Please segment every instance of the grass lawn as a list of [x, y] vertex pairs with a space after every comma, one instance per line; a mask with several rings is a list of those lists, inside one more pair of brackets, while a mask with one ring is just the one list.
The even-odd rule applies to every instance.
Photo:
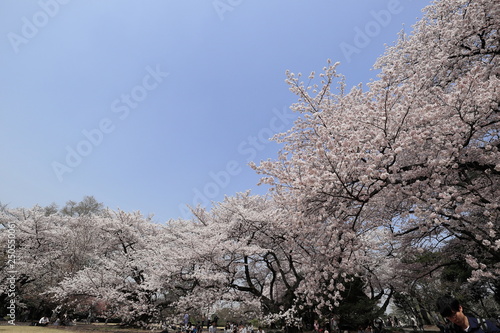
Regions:
[[144, 330], [128, 328], [122, 328], [113, 324], [99, 324], [67, 326], [49, 326], [45, 327], [35, 326], [28, 326], [28, 323], [16, 323], [16, 325], [10, 325], [3, 322], [0, 326], [0, 333], [61, 333], [65, 332], [72, 333], [87, 333], [91, 332], [102, 333], [146, 333], [161, 332], [161, 330]]
[[[61, 333], [61, 329], [55, 329], [48, 327], [27, 326], [21, 325], [4, 325], [0, 326], [0, 332], [3, 333], [26, 333], [42, 333], [40, 332], [49, 333]], [[79, 331], [74, 331], [77, 332]]]

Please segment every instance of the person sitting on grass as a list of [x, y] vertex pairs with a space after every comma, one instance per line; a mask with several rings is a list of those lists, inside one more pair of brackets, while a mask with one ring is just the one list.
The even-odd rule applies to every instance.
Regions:
[[43, 316], [39, 321], [38, 326], [47, 326], [49, 323], [49, 318], [45, 316]]

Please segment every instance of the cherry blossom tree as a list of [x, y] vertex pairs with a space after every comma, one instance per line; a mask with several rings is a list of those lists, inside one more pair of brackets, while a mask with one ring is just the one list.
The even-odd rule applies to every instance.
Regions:
[[47, 294], [65, 306], [75, 308], [84, 300], [84, 304], [98, 303], [102, 304], [100, 316], [110, 318], [120, 318], [124, 324], [140, 326], [146, 326], [150, 320], [157, 318], [157, 309], [158, 297], [155, 286], [148, 283], [148, 267], [144, 252], [150, 239], [155, 235], [157, 227], [148, 219], [143, 217], [139, 212], [127, 213], [119, 210], [115, 211], [108, 210], [101, 216], [93, 216], [85, 230], [92, 230], [93, 243], [96, 247], [92, 248], [92, 259], [88, 262], [75, 273], [66, 275], [57, 285], [47, 290]]
[[287, 211], [276, 206], [265, 197], [257, 196], [251, 196], [248, 192], [239, 194], [234, 197], [229, 197], [217, 205], [209, 212], [199, 210], [195, 212], [199, 222], [203, 225], [203, 235], [215, 255], [211, 257], [209, 269], [213, 272], [203, 272], [201, 275], [218, 276], [222, 278], [220, 285], [235, 292], [237, 298], [248, 299], [248, 296], [260, 300], [261, 310], [266, 314], [279, 312], [280, 308], [289, 308], [293, 303], [293, 295], [303, 278], [301, 270], [302, 259], [300, 251], [293, 252], [294, 237], [298, 237], [297, 230], [290, 229], [287, 219]]
[[[379, 254], [370, 250], [374, 242], [381, 242], [384, 236], [371, 231], [359, 236], [363, 239], [356, 247], [351, 246], [356, 235], [349, 230], [335, 229], [333, 224], [321, 220], [313, 225], [311, 219], [305, 220], [302, 214], [293, 205], [283, 206], [271, 196], [256, 196], [246, 192], [225, 199], [210, 210], [199, 208], [193, 210], [196, 220], [192, 222], [184, 221], [182, 228], [178, 226], [166, 235], [176, 235], [177, 245], [184, 253], [176, 253], [186, 264], [184, 280], [190, 281], [193, 288], [180, 302], [186, 308], [195, 302], [208, 307], [216, 301], [223, 301], [219, 304], [254, 304], [258, 316], [272, 322], [277, 322], [290, 326], [299, 326], [320, 314], [329, 315], [333, 307], [338, 305], [342, 298], [348, 294], [345, 285], [353, 287], [354, 275], [379, 274], [391, 275], [391, 270], [386, 269]], [[375, 301], [383, 296], [386, 290], [373, 282], [371, 292], [364, 296]]]
[[[418, 251], [437, 249], [456, 239], [476, 249], [467, 256], [467, 261], [474, 271], [471, 279], [498, 279], [500, 272], [500, 223], [499, 188], [500, 170], [499, 105], [500, 101], [499, 44], [500, 6], [490, 1], [443, 0], [426, 7], [423, 19], [416, 24], [411, 35], [402, 34], [396, 44], [388, 49], [374, 67], [380, 71], [377, 79], [369, 83], [365, 92], [361, 84], [347, 91], [342, 76], [337, 73], [338, 64], [329, 64], [319, 76], [321, 83], [313, 84], [317, 76], [313, 71], [305, 84], [301, 75], [288, 74], [289, 87], [300, 99], [291, 108], [302, 115], [290, 130], [275, 137], [276, 141], [284, 145], [277, 161], [263, 161], [255, 169], [264, 176], [262, 182], [270, 185], [276, 197], [284, 205], [295, 206], [302, 216], [296, 219], [315, 227], [320, 223], [330, 225], [336, 243], [343, 246], [343, 253], [331, 268], [331, 273], [342, 271], [355, 274], [359, 265], [371, 265], [358, 255], [368, 239], [361, 237], [377, 230], [386, 234], [383, 242], [370, 244], [370, 251], [377, 251], [391, 257], [402, 259]], [[402, 273], [409, 268], [404, 265], [392, 267]], [[341, 290], [342, 284], [332, 286]], [[337, 83], [338, 92], [332, 90]]]
[[[66, 311], [71, 314], [119, 318], [125, 323], [133, 325], [146, 325], [148, 321], [157, 317], [159, 301], [155, 286], [148, 283], [148, 262], [144, 252], [150, 239], [155, 237], [158, 226], [137, 212], [129, 213], [121, 211], [101, 210], [99, 215], [87, 213], [74, 216], [36, 206], [30, 209], [3, 209], [0, 216], [0, 222], [4, 227], [0, 233], [0, 240], [6, 244], [8, 236], [7, 228], [12, 225], [15, 230], [16, 256], [15, 268], [10, 270], [7, 264], [0, 271], [0, 280], [3, 286], [7, 286], [6, 280], [15, 270], [17, 302], [20, 309], [26, 308], [34, 311], [33, 315], [50, 314], [53, 310], [58, 309], [54, 315], [63, 315]], [[7, 297], [4, 290], [1, 297]]]
[[[9, 209], [5, 207], [0, 212], [0, 223], [4, 228], [0, 234], [1, 244], [7, 244], [9, 235], [8, 229], [11, 229], [15, 247], [14, 252], [15, 260], [2, 267], [0, 271], [2, 282], [8, 277], [14, 275], [16, 283], [16, 297], [20, 309], [32, 310], [36, 315], [49, 314], [56, 305], [44, 292], [67, 276], [75, 273], [85, 266], [92, 259], [92, 255], [97, 247], [91, 223], [92, 218], [88, 216], [77, 218], [62, 215], [53, 210], [49, 211], [38, 206], [28, 209]], [[18, 315], [22, 314], [19, 310]]]

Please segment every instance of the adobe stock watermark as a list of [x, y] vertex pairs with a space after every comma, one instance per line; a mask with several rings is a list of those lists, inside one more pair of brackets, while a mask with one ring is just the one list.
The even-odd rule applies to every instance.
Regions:
[[[270, 120], [267, 127], [263, 128], [253, 135], [248, 136], [236, 146], [237, 151], [240, 156], [243, 156], [247, 164], [255, 159], [259, 151], [261, 151], [271, 142], [269, 139], [278, 133], [285, 131], [293, 121], [298, 117], [287, 107], [283, 107], [281, 111], [275, 107], [272, 111], [274, 115]], [[215, 172], [211, 171], [208, 174], [210, 180], [202, 187], [193, 189], [194, 195], [190, 206], [195, 208], [198, 204], [205, 207], [209, 207], [211, 201], [217, 197], [221, 192], [225, 188], [229, 185], [232, 179], [240, 174], [243, 170], [241, 163], [236, 160], [229, 160], [223, 169]], [[190, 216], [190, 209], [185, 205], [178, 205], [182, 215], [186, 219]]]
[[[50, 164], [59, 182], [63, 182], [63, 176], [68, 173], [72, 172], [83, 162], [84, 158], [89, 156], [93, 152], [94, 148], [102, 144], [106, 135], [108, 135], [114, 131], [116, 127], [116, 123], [110, 117], [103, 117], [94, 128], [88, 129], [83, 129], [81, 132], [83, 138], [73, 146], [67, 145], [65, 158], [63, 162], [54, 161]], [[146, 73], [143, 77], [140, 83], [132, 87], [128, 93], [124, 93], [118, 98], [112, 101], [110, 108], [112, 113], [116, 114], [118, 118], [122, 121], [128, 118], [132, 110], [136, 109], [147, 97], [150, 92], [158, 88], [159, 86], [169, 74], [161, 70], [158, 64], [154, 69], [148, 65], [145, 69]]]
[[231, 12], [237, 7], [242, 4], [243, 0], [213, 0], [212, 4], [221, 21], [225, 20], [224, 19], [224, 15], [228, 12]]
[[16, 223], [10, 222], [7, 226], [7, 242], [6, 246], [7, 250], [7, 260], [5, 266], [7, 276], [5, 289], [7, 293], [7, 304], [6, 304], [8, 320], [8, 324], [15, 325], [16, 315], [16, 296], [17, 292], [16, 285], [17, 276], [16, 263], [17, 258], [16, 255]]
[[400, 0], [390, 0], [387, 4], [387, 8], [377, 11], [371, 10], [370, 14], [373, 20], [368, 21], [362, 28], [357, 25], [354, 29], [355, 34], [352, 43], [342, 42], [339, 46], [345, 59], [346, 59], [349, 64], [353, 55], [358, 54], [371, 43], [372, 39], [376, 37], [381, 33], [382, 29], [390, 24], [393, 16], [402, 12], [403, 8], [401, 5]]
[[39, 0], [37, 5], [41, 8], [29, 17], [24, 16], [21, 18], [22, 26], [21, 24], [20, 34], [13, 32], [8, 32], [7, 37], [13, 49], [16, 54], [20, 52], [20, 46], [27, 43], [38, 35], [41, 29], [45, 27], [49, 22], [53, 18], [59, 13], [61, 5], [67, 5], [71, 0]]

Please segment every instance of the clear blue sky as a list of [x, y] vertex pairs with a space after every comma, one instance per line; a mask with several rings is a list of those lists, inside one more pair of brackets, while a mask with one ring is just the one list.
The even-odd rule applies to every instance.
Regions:
[[264, 193], [266, 189], [255, 186], [259, 178], [246, 164], [276, 157], [278, 146], [266, 140], [271, 134], [292, 127], [293, 115], [288, 108], [296, 99], [284, 82], [286, 70], [308, 74], [312, 71], [319, 72], [328, 59], [341, 62], [339, 69], [346, 77], [350, 86], [370, 80], [376, 73], [370, 69], [386, 44], [392, 44], [403, 26], [408, 33], [429, 1], [381, 0], [277, 0], [271, 1], [227, 0], [205, 1], [131, 0], [2, 0], [0, 6], [0, 202], [14, 208], [55, 203], [62, 207], [69, 200], [78, 201], [89, 194], [109, 207], [155, 215], [154, 221], [163, 222], [171, 218], [187, 217], [185, 205], [204, 204], [250, 189], [255, 193]]

